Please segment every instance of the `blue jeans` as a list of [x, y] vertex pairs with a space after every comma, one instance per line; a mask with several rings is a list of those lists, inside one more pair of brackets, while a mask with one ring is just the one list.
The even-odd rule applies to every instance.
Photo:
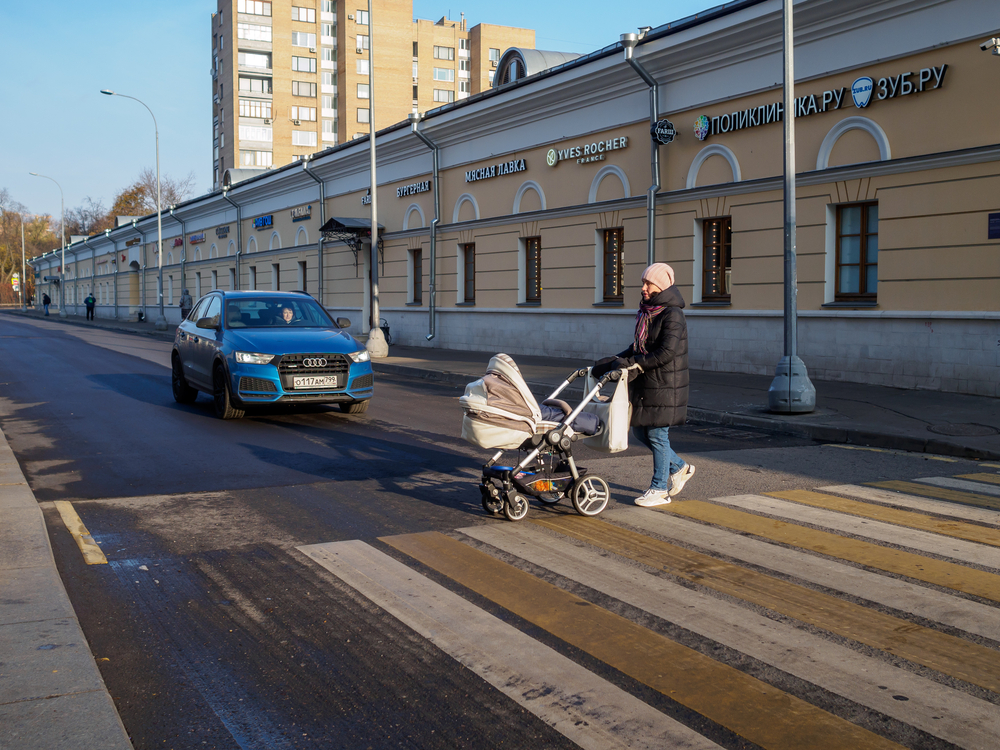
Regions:
[[678, 472], [688, 465], [671, 448], [668, 435], [669, 427], [632, 427], [633, 436], [652, 451], [654, 463], [654, 469], [650, 489], [665, 490], [670, 489], [670, 475]]
[[44, 315], [47, 316], [49, 315], [49, 305], [47, 304], [43, 304], [44, 310]]

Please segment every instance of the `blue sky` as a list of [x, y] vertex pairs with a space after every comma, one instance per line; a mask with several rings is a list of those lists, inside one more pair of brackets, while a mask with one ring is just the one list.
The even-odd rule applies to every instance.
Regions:
[[[109, 206], [116, 191], [131, 182], [143, 167], [155, 167], [153, 122], [148, 112], [137, 102], [98, 93], [106, 88], [142, 99], [153, 111], [159, 124], [161, 173], [180, 179], [192, 172], [197, 195], [211, 189], [210, 15], [216, 6], [214, 0], [102, 0], [98, 2], [55, 0], [44, 5], [10, 1], [0, 4], [0, 60], [3, 70], [2, 93], [6, 108], [0, 124], [3, 157], [0, 161], [0, 185], [32, 212], [59, 215], [59, 191], [52, 182], [27, 175], [30, 170], [55, 178], [64, 189], [66, 209], [80, 205], [88, 196]], [[586, 53], [617, 41], [620, 34], [647, 24], [654, 27], [719, 4], [721, 0], [679, 0], [667, 3], [644, 0], [616, 3], [582, 0], [572, 5], [524, 0], [493, 1], [413, 0], [414, 17], [436, 20], [444, 16], [457, 20], [464, 11], [470, 26], [480, 22], [535, 28], [537, 48]]]

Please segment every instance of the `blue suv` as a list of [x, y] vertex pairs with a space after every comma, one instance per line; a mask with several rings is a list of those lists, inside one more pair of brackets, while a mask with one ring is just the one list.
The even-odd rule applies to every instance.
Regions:
[[177, 329], [171, 356], [173, 396], [178, 403], [192, 403], [200, 390], [213, 396], [216, 415], [223, 419], [242, 418], [248, 405], [276, 403], [336, 403], [344, 413], [356, 414], [365, 412], [373, 393], [373, 373], [368, 353], [358, 341], [341, 329], [351, 326], [347, 318], [332, 320], [326, 310], [306, 292], [214, 291], [201, 298]]

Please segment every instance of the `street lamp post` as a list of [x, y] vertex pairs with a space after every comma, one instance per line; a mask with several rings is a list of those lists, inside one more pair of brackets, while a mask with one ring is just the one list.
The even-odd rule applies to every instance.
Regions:
[[783, 86], [784, 172], [784, 355], [776, 367], [775, 376], [768, 392], [768, 406], [770, 411], [778, 413], [806, 413], [814, 411], [816, 399], [815, 387], [810, 381], [805, 364], [797, 355], [797, 283], [796, 260], [796, 193], [794, 79], [793, 0], [783, 0], [784, 79]]
[[60, 190], [61, 208], [60, 220], [61, 238], [60, 282], [60, 305], [59, 316], [63, 318], [67, 317], [65, 306], [65, 244], [64, 217], [64, 198], [63, 191], [60, 184], [53, 178], [33, 172], [29, 172], [30, 175], [44, 178], [54, 182]]
[[371, 307], [372, 323], [369, 330], [366, 347], [371, 357], [382, 358], [388, 356], [388, 349], [380, 325], [378, 282], [378, 241], [376, 159], [376, 141], [374, 95], [373, 33], [372, 0], [368, 0], [369, 70], [369, 110], [371, 201], [370, 263], [371, 273]]
[[21, 227], [22, 253], [22, 272], [19, 287], [22, 313], [26, 311], [26, 303], [25, 305], [26, 295], [25, 293], [27, 280], [26, 274], [25, 245], [23, 213], [20, 215]]
[[165, 331], [167, 327], [164, 311], [163, 288], [163, 269], [162, 264], [163, 260], [160, 171], [158, 126], [155, 116], [150, 108], [140, 100], [134, 97], [117, 93], [110, 90], [101, 90], [102, 94], [127, 98], [137, 101], [149, 111], [154, 123], [156, 154], [156, 170], [157, 192], [156, 200], [157, 212], [157, 245], [158, 267], [158, 295], [159, 305], [158, 316], [155, 322], [155, 330]]

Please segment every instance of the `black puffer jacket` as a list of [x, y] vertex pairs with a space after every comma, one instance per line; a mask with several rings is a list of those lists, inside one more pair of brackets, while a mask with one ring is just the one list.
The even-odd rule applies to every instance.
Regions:
[[673, 285], [653, 296], [649, 301], [656, 305], [666, 305], [665, 309], [651, 321], [646, 346], [647, 354], [635, 353], [634, 344], [618, 356], [641, 366], [644, 371], [629, 384], [629, 394], [632, 407], [631, 426], [636, 427], [662, 427], [683, 424], [686, 420], [689, 386], [688, 357], [688, 337], [685, 317], [682, 309], [685, 303], [677, 287]]

